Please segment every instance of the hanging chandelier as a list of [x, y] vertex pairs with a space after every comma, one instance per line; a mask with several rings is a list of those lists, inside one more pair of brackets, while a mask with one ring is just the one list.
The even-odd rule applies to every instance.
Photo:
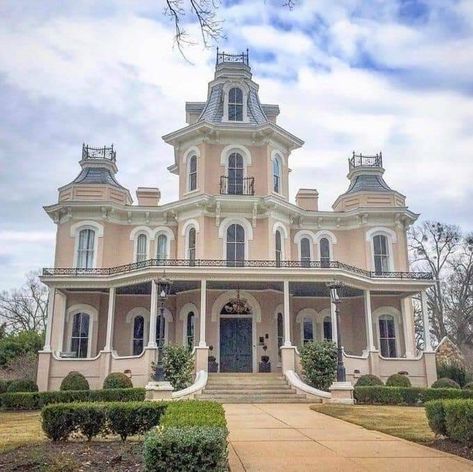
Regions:
[[238, 287], [236, 297], [230, 299], [224, 308], [225, 312], [229, 314], [251, 314], [251, 308], [248, 304], [246, 299], [240, 297], [240, 290]]

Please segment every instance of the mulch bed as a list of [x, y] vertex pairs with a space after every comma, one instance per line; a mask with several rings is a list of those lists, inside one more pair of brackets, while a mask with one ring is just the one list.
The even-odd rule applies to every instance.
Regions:
[[6, 471], [70, 472], [93, 471], [112, 471], [121, 472], [142, 471], [144, 468], [142, 456], [142, 442], [114, 442], [46, 442], [37, 445], [21, 447], [0, 455], [0, 471]]
[[431, 443], [425, 445], [451, 454], [457, 455], [466, 459], [473, 461], [473, 447], [469, 447], [457, 442], [445, 438], [443, 439], [436, 439]]

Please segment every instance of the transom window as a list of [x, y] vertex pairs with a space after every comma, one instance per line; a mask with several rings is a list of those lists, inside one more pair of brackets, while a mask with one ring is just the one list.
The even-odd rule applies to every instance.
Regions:
[[73, 318], [72, 330], [71, 339], [71, 352], [78, 358], [86, 358], [88, 355], [89, 333], [90, 321], [90, 316], [85, 313], [76, 313]]
[[309, 267], [311, 259], [310, 240], [305, 237], [300, 240], [300, 245], [301, 265], [304, 267]]
[[312, 318], [306, 317], [303, 318], [302, 333], [302, 340], [303, 344], [314, 341], [314, 329], [313, 322]]
[[385, 272], [389, 272], [389, 256], [387, 236], [383, 235], [376, 235], [373, 238], [374, 261], [375, 271], [377, 274], [381, 274]]
[[188, 313], [186, 323], [186, 334], [187, 346], [191, 349], [192, 349], [194, 345], [195, 327], [195, 315], [193, 311], [192, 311]]
[[279, 159], [275, 157], [273, 160], [273, 165], [272, 163], [273, 171], [273, 191], [277, 193], [280, 193], [281, 178], [281, 171]]
[[229, 89], [228, 98], [228, 117], [229, 121], [243, 121], [243, 93], [241, 89], [237, 87]]
[[188, 184], [188, 190], [191, 191], [196, 190], [197, 186], [197, 157], [196, 155], [192, 155], [189, 161], [189, 165]]
[[133, 332], [132, 345], [133, 355], [138, 355], [142, 353], [144, 348], [144, 317], [140, 315], [134, 318], [133, 325]]
[[167, 237], [165, 234], [161, 234], [158, 236], [157, 243], [157, 259], [162, 260], [166, 260], [168, 256], [167, 251]]
[[188, 249], [187, 247], [188, 255], [188, 259], [192, 262], [194, 262], [196, 257], [196, 231], [194, 227], [193, 227], [189, 229], [188, 238]]
[[329, 267], [330, 265], [330, 243], [328, 239], [329, 238], [321, 238], [319, 242], [320, 250], [320, 254], [321, 266], [324, 267]]
[[77, 267], [79, 268], [86, 269], [93, 268], [94, 254], [95, 235], [95, 231], [91, 229], [84, 229], [80, 231], [79, 236], [77, 258]]
[[281, 232], [278, 230], [276, 230], [275, 237], [275, 257], [277, 266], [281, 266], [282, 254], [282, 243]]
[[140, 234], [137, 239], [136, 261], [138, 262], [143, 261], [147, 259], [147, 236], [144, 234]]
[[245, 258], [245, 234], [244, 230], [242, 226], [238, 224], [233, 224], [228, 227], [227, 231], [226, 250], [226, 254], [227, 264], [233, 266], [243, 265], [242, 264]]
[[393, 315], [383, 315], [379, 317], [379, 331], [380, 349], [382, 357], [397, 357], [396, 346], [396, 336], [395, 321]]
[[243, 194], [244, 161], [242, 155], [236, 152], [231, 153], [228, 159], [228, 194]]

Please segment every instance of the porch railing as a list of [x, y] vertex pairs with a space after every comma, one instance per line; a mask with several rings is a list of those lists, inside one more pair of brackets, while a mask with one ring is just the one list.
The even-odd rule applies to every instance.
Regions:
[[153, 267], [188, 267], [190, 271], [200, 267], [217, 267], [237, 269], [246, 268], [287, 268], [300, 269], [343, 270], [350, 273], [356, 274], [375, 279], [402, 279], [425, 280], [433, 280], [432, 273], [428, 272], [378, 272], [370, 271], [353, 266], [337, 261], [300, 261], [284, 260], [280, 261], [272, 260], [243, 260], [238, 262], [221, 259], [149, 259], [147, 260], [113, 267], [103, 268], [43, 268], [43, 276], [107, 276], [127, 273]]

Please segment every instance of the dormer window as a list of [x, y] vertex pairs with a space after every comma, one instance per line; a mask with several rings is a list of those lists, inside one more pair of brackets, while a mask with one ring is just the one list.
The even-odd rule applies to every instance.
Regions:
[[243, 121], [243, 93], [241, 89], [237, 87], [234, 87], [229, 90], [228, 95], [228, 121]]

